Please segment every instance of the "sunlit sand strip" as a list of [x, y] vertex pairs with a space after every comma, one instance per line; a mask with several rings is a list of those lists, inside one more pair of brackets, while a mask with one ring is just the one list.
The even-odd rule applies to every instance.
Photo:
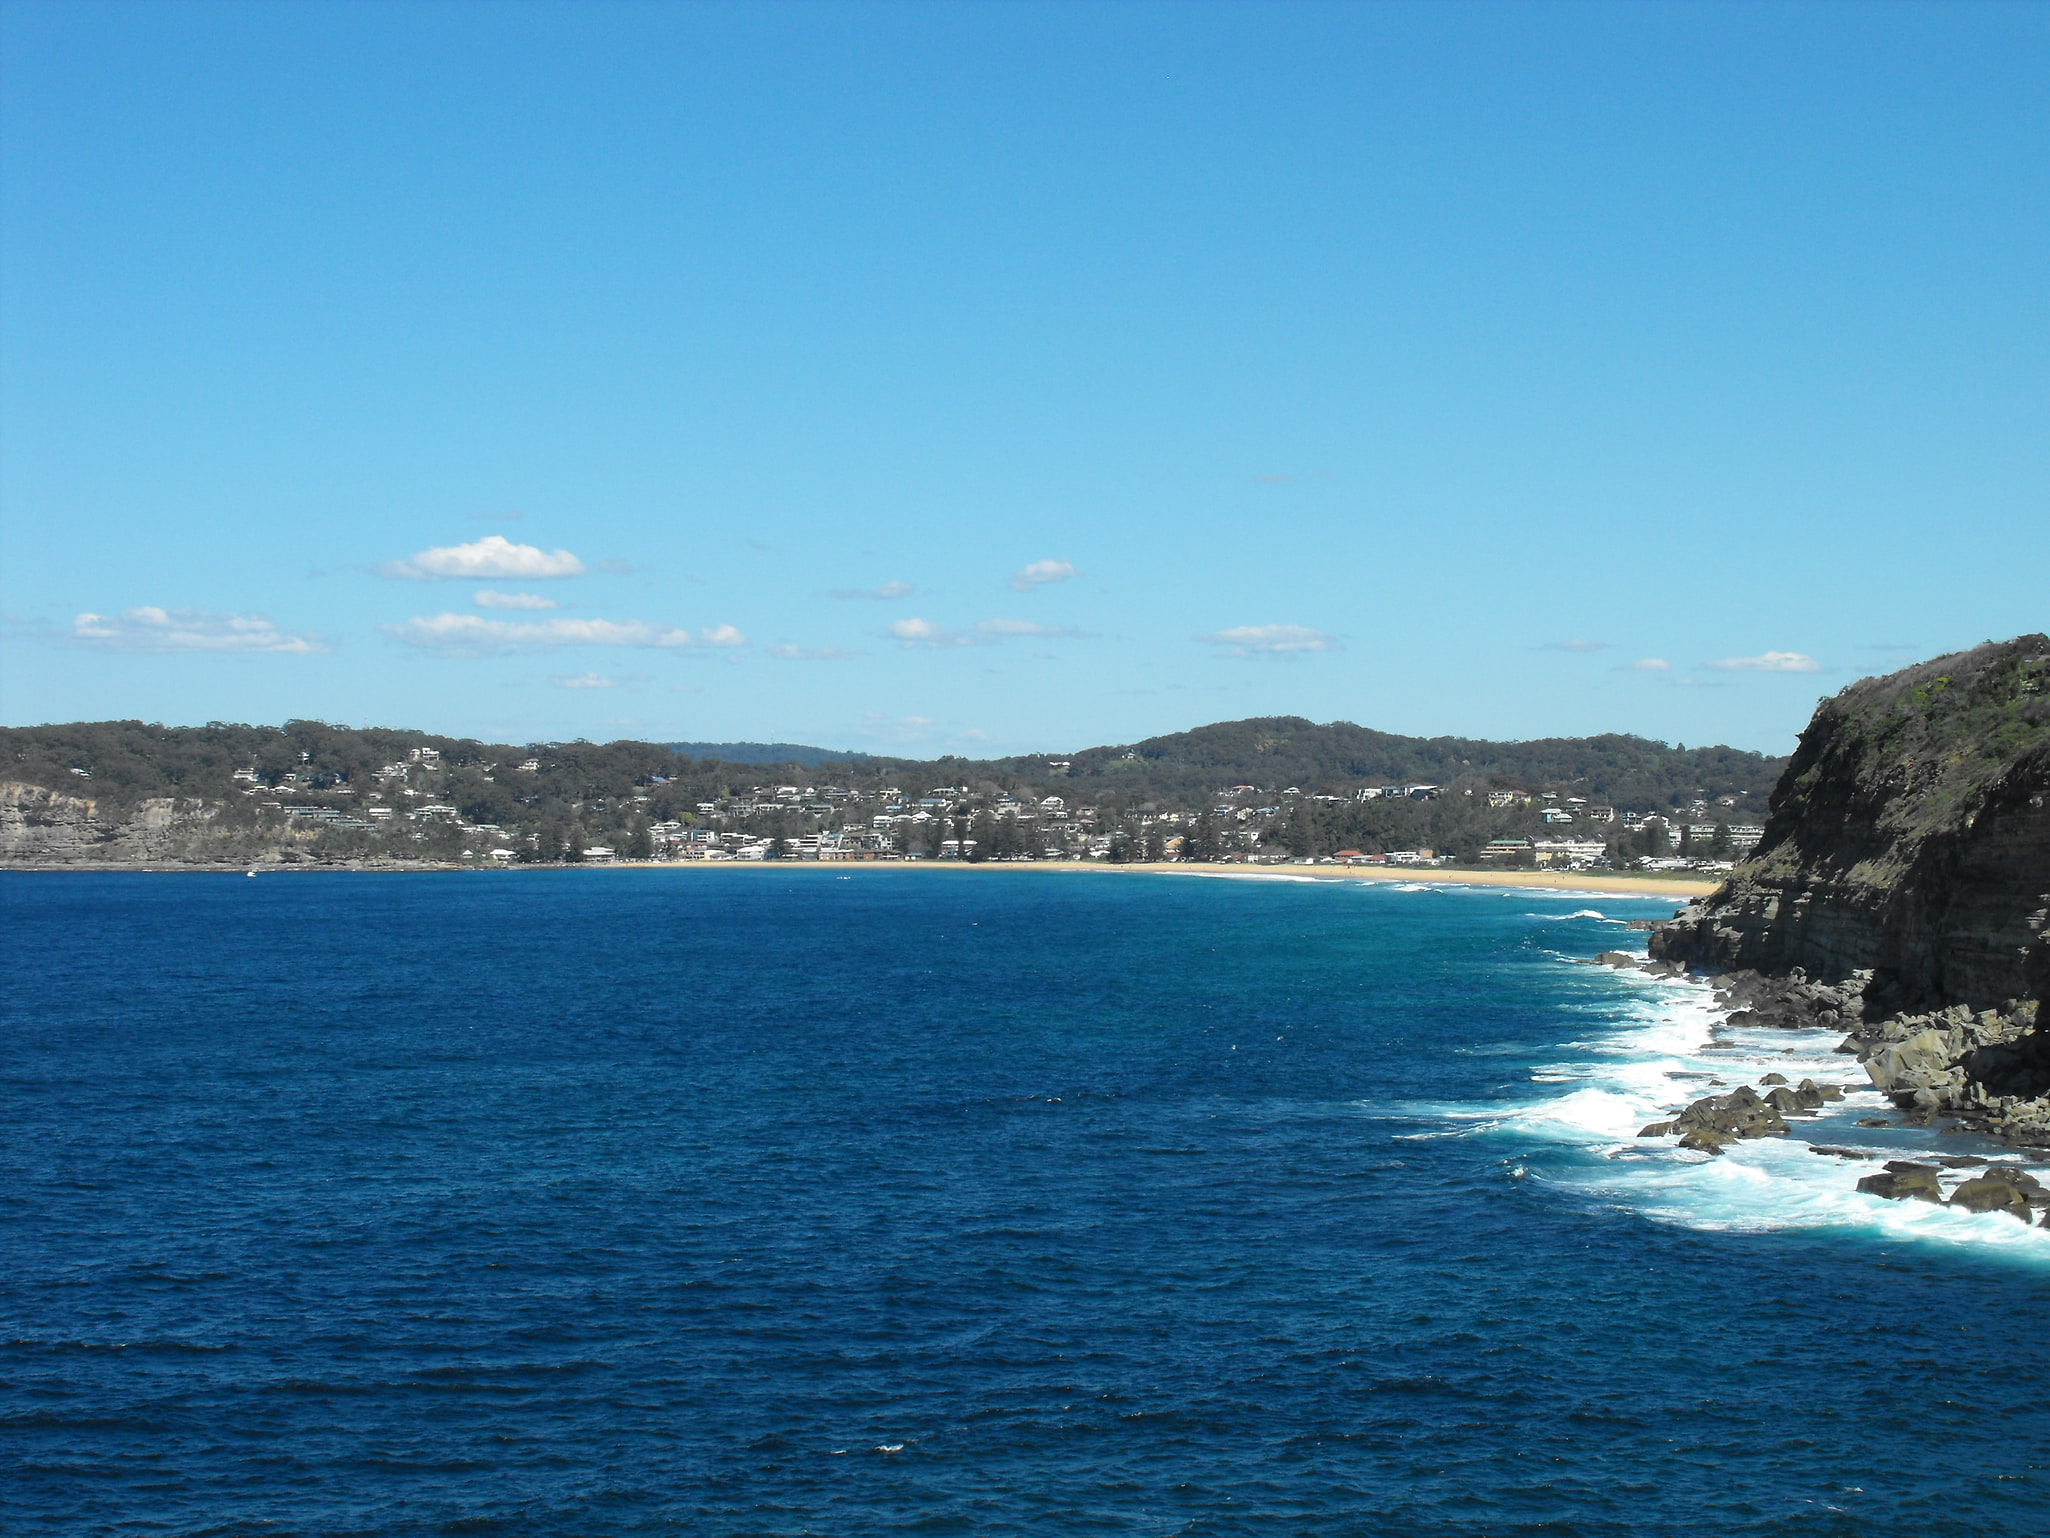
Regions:
[[579, 869], [830, 869], [836, 874], [883, 871], [949, 871], [966, 872], [1142, 874], [1350, 882], [1367, 881], [1406, 883], [1412, 886], [1472, 886], [1539, 889], [1581, 893], [1687, 898], [1712, 893], [1720, 883], [1708, 880], [1522, 870], [1454, 870], [1424, 867], [1300, 866], [1258, 866], [1172, 862], [1114, 864], [1091, 861], [753, 861], [721, 860], [589, 865]]

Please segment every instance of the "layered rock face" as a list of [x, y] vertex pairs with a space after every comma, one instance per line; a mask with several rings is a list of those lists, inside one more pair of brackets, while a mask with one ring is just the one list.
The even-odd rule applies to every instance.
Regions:
[[1772, 798], [1764, 839], [1721, 889], [1653, 931], [1652, 956], [1721, 975], [1757, 1024], [1841, 1026], [1877, 1085], [1906, 1110], [1961, 1115], [2030, 1142], [2050, 1138], [2050, 1015], [2043, 1007], [2050, 968], [2050, 637], [2038, 634], [1987, 645], [1853, 685], [1819, 707]]
[[0, 782], [0, 858], [38, 865], [56, 865], [180, 859], [212, 851], [218, 810], [192, 799], [149, 798], [116, 816], [106, 815], [95, 800], [18, 782]]
[[2042, 983], [2026, 962], [2050, 900], [2050, 637], [2039, 634], [1988, 645], [1853, 685], [1819, 707], [1774, 794], [1763, 841], [1720, 890], [1653, 934], [1652, 955], [1715, 971], [1745, 970], [1839, 984], [1861, 973], [1867, 1013], [1968, 1006], [1985, 1010], [2036, 995]]

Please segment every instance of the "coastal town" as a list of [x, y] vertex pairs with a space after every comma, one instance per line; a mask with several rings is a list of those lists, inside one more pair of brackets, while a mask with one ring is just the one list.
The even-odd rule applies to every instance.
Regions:
[[0, 729], [0, 756], [11, 791], [0, 796], [0, 857], [30, 863], [136, 862], [455, 867], [762, 861], [1314, 865], [1714, 874], [1732, 867], [1762, 840], [1769, 798], [1784, 761], [1724, 747], [1682, 748], [1625, 735], [1512, 743], [1398, 737], [1350, 725], [1277, 717], [1225, 722], [1125, 745], [998, 759], [891, 759], [778, 745], [584, 741], [496, 744], [403, 730], [296, 720], [277, 726], [166, 727], [130, 721]]
[[[572, 804], [580, 828], [586, 815], [619, 830], [610, 840], [583, 838], [570, 826], [523, 831], [465, 815], [457, 769], [515, 782], [543, 773], [539, 756], [508, 765], [452, 766], [435, 747], [417, 747], [376, 769], [365, 795], [341, 776], [295, 769], [267, 778], [253, 764], [233, 771], [241, 793], [304, 835], [364, 835], [384, 844], [437, 842], [465, 862], [506, 864], [734, 861], [1014, 861], [1180, 862], [1440, 867], [1451, 864], [1561, 870], [1724, 871], [1751, 850], [1764, 834], [1747, 792], [1698, 798], [1682, 808], [1648, 811], [1599, 803], [1570, 789], [1413, 782], [1362, 785], [1340, 793], [1233, 783], [1191, 805], [1105, 804], [988, 780], [930, 786], [823, 782], [753, 784], [678, 804], [686, 774], [642, 774], [624, 794]], [[1430, 844], [1335, 846], [1334, 835], [1363, 826], [1427, 825], [1450, 797], [1473, 819], [1507, 829], [1462, 851]], [[1058, 775], [1070, 762], [1048, 759], [1045, 770]]]

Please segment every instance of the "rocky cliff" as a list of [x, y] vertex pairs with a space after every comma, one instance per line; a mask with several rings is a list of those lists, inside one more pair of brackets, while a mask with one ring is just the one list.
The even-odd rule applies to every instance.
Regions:
[[275, 858], [280, 839], [250, 828], [229, 826], [219, 805], [196, 798], [151, 797], [120, 806], [27, 783], [0, 781], [0, 862], [33, 866], [230, 862], [262, 857]]
[[1971, 1117], [2016, 1134], [2050, 1124], [2050, 1033], [2037, 1028], [2050, 962], [2050, 637], [2036, 634], [1984, 646], [1851, 686], [1819, 707], [1773, 795], [1763, 842], [1722, 887], [1653, 932], [1652, 956], [1732, 978], [1734, 994], [1758, 1023], [1842, 1025], [1876, 1083], [1905, 1108]]

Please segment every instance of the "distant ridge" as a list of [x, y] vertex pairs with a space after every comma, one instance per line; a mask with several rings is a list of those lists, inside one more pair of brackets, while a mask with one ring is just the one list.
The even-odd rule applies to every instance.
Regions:
[[727, 762], [754, 764], [788, 764], [812, 767], [824, 762], [862, 762], [871, 760], [873, 755], [850, 751], [832, 750], [800, 744], [747, 742], [723, 743], [676, 742], [663, 745], [682, 756], [696, 760], [716, 759]]

